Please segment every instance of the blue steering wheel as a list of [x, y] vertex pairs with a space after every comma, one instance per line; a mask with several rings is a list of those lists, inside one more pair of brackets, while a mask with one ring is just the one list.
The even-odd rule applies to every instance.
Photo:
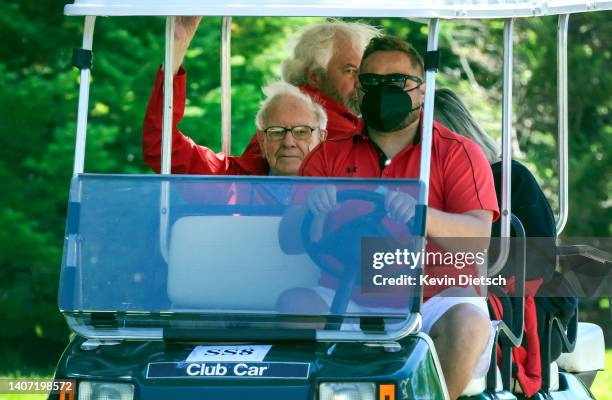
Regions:
[[[330, 308], [331, 314], [340, 315], [345, 314], [351, 295], [351, 291], [355, 284], [359, 275], [361, 237], [387, 237], [391, 235], [381, 224], [386, 215], [385, 202], [385, 195], [374, 191], [356, 190], [345, 190], [337, 193], [337, 204], [355, 200], [368, 202], [373, 205], [373, 209], [366, 214], [356, 217], [331, 233], [324, 234], [320, 241], [314, 242], [311, 237], [310, 232], [315, 215], [309, 210], [306, 213], [301, 228], [301, 236], [304, 249], [318, 267], [337, 280], [339, 284]], [[331, 263], [332, 258], [336, 260], [343, 266], [340, 270]]]

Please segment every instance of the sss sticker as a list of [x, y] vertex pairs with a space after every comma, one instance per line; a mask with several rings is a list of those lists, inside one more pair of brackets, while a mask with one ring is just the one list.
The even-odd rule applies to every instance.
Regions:
[[220, 361], [218, 362], [229, 361], [258, 362], [263, 361], [272, 346], [270, 345], [237, 345], [235, 346], [197, 346], [186, 359], [187, 362], [206, 361]]

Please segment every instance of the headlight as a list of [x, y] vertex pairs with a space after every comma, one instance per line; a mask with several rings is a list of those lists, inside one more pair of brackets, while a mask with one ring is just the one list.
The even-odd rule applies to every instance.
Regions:
[[78, 390], [78, 400], [132, 400], [134, 396], [134, 385], [129, 383], [117, 383], [103, 382], [83, 381], [79, 383]]
[[376, 391], [374, 383], [356, 382], [335, 382], [333, 383], [321, 383], [319, 387], [319, 400], [375, 400], [375, 395]]

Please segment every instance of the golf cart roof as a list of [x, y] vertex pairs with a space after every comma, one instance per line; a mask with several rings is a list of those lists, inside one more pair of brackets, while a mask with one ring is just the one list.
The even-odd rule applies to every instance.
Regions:
[[177, 0], [170, 2], [166, 0], [75, 0], [73, 4], [65, 5], [65, 15], [97, 16], [176, 15], [237, 16], [324, 16], [347, 17], [402, 17], [459, 19], [523, 17], [560, 14], [612, 9], [612, 0], [581, 1], [577, 0], [434, 0], [425, 2], [421, 0], [381, 0], [374, 2], [370, 0], [209, 0], [205, 1]]

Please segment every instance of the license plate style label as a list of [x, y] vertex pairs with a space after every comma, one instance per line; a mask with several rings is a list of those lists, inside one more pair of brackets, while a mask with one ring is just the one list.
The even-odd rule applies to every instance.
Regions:
[[149, 363], [146, 376], [148, 379], [161, 378], [270, 378], [293, 379], [308, 379], [310, 363], [269, 362], [161, 362], [156, 363]]
[[235, 346], [197, 346], [191, 353], [186, 360], [188, 362], [209, 362], [213, 361], [218, 362], [262, 362], [272, 346], [270, 345], [237, 345]]

